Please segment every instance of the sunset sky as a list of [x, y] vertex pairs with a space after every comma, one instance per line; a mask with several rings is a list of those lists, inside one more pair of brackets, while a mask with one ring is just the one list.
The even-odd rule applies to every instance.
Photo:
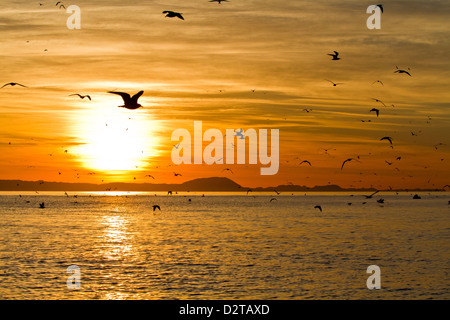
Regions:
[[[274, 186], [290, 183], [309, 186], [335, 184], [345, 187], [406, 188], [439, 188], [450, 183], [450, 82], [449, 1], [386, 1], [380, 30], [369, 30], [366, 25], [368, 6], [375, 2], [356, 0], [345, 1], [327, 0], [302, 1], [234, 0], [220, 4], [206, 0], [138, 1], [134, 3], [116, 0], [63, 2], [65, 6], [76, 5], [81, 8], [81, 30], [69, 30], [65, 23], [70, 14], [55, 6], [56, 1], [5, 0], [0, 5], [1, 84], [17, 82], [29, 87], [7, 86], [0, 90], [0, 179], [9, 179], [104, 183], [116, 181], [125, 182], [177, 183], [201, 177], [226, 176], [245, 186]], [[185, 128], [193, 134], [193, 121], [203, 121], [203, 128], [231, 129], [280, 129], [280, 169], [275, 176], [260, 176], [261, 165], [173, 165], [170, 156], [173, 145], [171, 134], [176, 128]], [[120, 96], [109, 94], [110, 89], [133, 94], [145, 90], [139, 101], [145, 108], [135, 110], [117, 108], [124, 103]], [[181, 12], [186, 20], [164, 17], [163, 10]], [[75, 93], [90, 94], [92, 101], [68, 95]], [[328, 54], [337, 50], [342, 60], [332, 61]], [[343, 160], [360, 156], [358, 161], [350, 162], [341, 170]], [[410, 71], [411, 76], [395, 73], [396, 67]], [[384, 136], [393, 137], [393, 149], [387, 141], [379, 141]], [[324, 79], [344, 83], [335, 87]], [[373, 107], [380, 110], [379, 118], [371, 111]], [[306, 159], [313, 165], [300, 164]], [[385, 106], [371, 98], [383, 100]], [[183, 175], [175, 178], [173, 171]]]

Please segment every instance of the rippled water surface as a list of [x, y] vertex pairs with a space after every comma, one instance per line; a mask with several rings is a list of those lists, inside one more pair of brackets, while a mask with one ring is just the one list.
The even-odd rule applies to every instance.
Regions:
[[[411, 193], [379, 193], [372, 199], [365, 199], [362, 194], [330, 193], [279, 195], [272, 202], [273, 194], [250, 195], [234, 194], [184, 194], [174, 195], [139, 193], [121, 193], [115, 194], [87, 193], [69, 194], [68, 198], [61, 193], [2, 193], [0, 199], [0, 299], [334, 299], [449, 299], [450, 194], [445, 192], [421, 194], [422, 199], [412, 200]], [[378, 265], [381, 270], [381, 290], [369, 290], [366, 286], [368, 265]], [[67, 288], [67, 267], [77, 265], [81, 272], [81, 288], [73, 291]], [[161, 211], [152, 212], [154, 203], [160, 205]], [[39, 209], [40, 202], [45, 202], [47, 208]], [[385, 198], [384, 204], [376, 203], [379, 198]], [[323, 212], [315, 209], [315, 205], [321, 205]]]

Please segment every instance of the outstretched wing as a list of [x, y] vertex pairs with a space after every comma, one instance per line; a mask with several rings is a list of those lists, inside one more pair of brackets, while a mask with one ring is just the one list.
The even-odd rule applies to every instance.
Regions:
[[131, 101], [131, 98], [129, 94], [128, 93], [120, 92], [110, 91], [107, 93], [117, 94], [121, 96], [127, 106], [128, 103], [129, 105]]
[[173, 11], [164, 11], [161, 13], [165, 14], [170, 13]]
[[175, 16], [183, 20], [184, 20], [183, 16], [179, 13], [175, 13]]
[[145, 92], [141, 90], [141, 91], [134, 95], [131, 99], [134, 103], [137, 103], [137, 101], [139, 98], [139, 97]]

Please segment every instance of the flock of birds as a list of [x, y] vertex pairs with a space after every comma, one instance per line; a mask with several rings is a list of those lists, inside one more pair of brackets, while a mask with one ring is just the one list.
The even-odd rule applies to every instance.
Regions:
[[[116, 91], [107, 91], [111, 94], [120, 95], [124, 103], [124, 104], [118, 107], [133, 110], [144, 107], [138, 103], [138, 99], [143, 95], [144, 91], [142, 90], [132, 96], [129, 93]], [[166, 10], [162, 12], [167, 18], [176, 18], [184, 20], [182, 13]], [[405, 69], [401, 69], [396, 65], [394, 73], [407, 75], [407, 76], [412, 77], [410, 68]], [[339, 51], [334, 50], [332, 53], [328, 53], [332, 61], [338, 61], [342, 59]], [[352, 161], [360, 162], [359, 156], [356, 158], [348, 158], [343, 161], [339, 170], [343, 170], [346, 164]], [[13, 87], [18, 86], [27, 88], [28, 86], [15, 82], [10, 82], [3, 85], [0, 89], [9, 86]], [[86, 98], [90, 101], [92, 101], [91, 96], [87, 94], [73, 93], [68, 96], [76, 96], [82, 99]], [[246, 139], [242, 128], [235, 131], [235, 136], [241, 139]], [[380, 137], [380, 141], [388, 141], [392, 149], [393, 147], [393, 138], [389, 136]], [[374, 107], [368, 111], [371, 112], [375, 112], [377, 119], [380, 115], [380, 109]], [[340, 82], [334, 82], [325, 78], [325, 80], [331, 83], [333, 87], [345, 84]], [[371, 99], [385, 107], [387, 107], [385, 103], [379, 99], [373, 98]], [[311, 167], [312, 166], [311, 162], [307, 160], [302, 160], [299, 165], [305, 164]], [[59, 0], [56, 4], [60, 9], [65, 8], [64, 4]], [[378, 84], [384, 87], [384, 83], [380, 80], [376, 80], [371, 84]], [[219, 5], [222, 2], [228, 2], [228, 0], [212, 0], [208, 2], [217, 2]], [[440, 147], [444, 145], [442, 142], [434, 146], [436, 150]], [[230, 168], [226, 168], [222, 170], [233, 174], [233, 172]], [[312, 111], [309, 107], [302, 110], [308, 113]], [[173, 172], [175, 177], [182, 176], [180, 173]], [[378, 6], [383, 13], [383, 7], [380, 3]], [[152, 175], [147, 175], [145, 176], [154, 179], [156, 178]], [[314, 207], [322, 211], [321, 205]], [[377, 191], [366, 198], [370, 198], [379, 191]], [[411, 131], [411, 135], [415, 136], [418, 134]], [[386, 160], [385, 162], [389, 165], [393, 163]], [[363, 122], [369, 122], [372, 120], [360, 120]], [[154, 211], [157, 207], [160, 211], [160, 206], [154, 206]], [[327, 155], [329, 149], [324, 149]], [[397, 157], [397, 161], [401, 159], [401, 157]], [[276, 200], [276, 198], [272, 198], [270, 201]], [[173, 146], [178, 149], [179, 145]], [[43, 209], [44, 205], [42, 202], [41, 206]], [[248, 189], [247, 194], [252, 190]], [[251, 91], [255, 92], [256, 88]]]

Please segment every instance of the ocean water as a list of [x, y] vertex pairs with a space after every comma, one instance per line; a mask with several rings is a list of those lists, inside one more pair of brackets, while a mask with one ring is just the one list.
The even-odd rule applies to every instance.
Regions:
[[[420, 200], [413, 200], [411, 193], [380, 193], [368, 200], [360, 193], [257, 194], [219, 193], [187, 193], [169, 196], [164, 193], [71, 193], [68, 198], [62, 192], [18, 193], [1, 192], [0, 197], [0, 299], [288, 299], [449, 299], [450, 194], [446, 192], [422, 193]], [[369, 290], [366, 285], [369, 265], [378, 265], [381, 271], [381, 289]], [[80, 267], [81, 289], [67, 288], [67, 268], [72, 265]], [[151, 209], [154, 204], [160, 205], [161, 211]], [[47, 208], [39, 209], [40, 202], [45, 202]], [[376, 202], [379, 198], [385, 199], [384, 205]], [[320, 204], [323, 210], [315, 209]]]

